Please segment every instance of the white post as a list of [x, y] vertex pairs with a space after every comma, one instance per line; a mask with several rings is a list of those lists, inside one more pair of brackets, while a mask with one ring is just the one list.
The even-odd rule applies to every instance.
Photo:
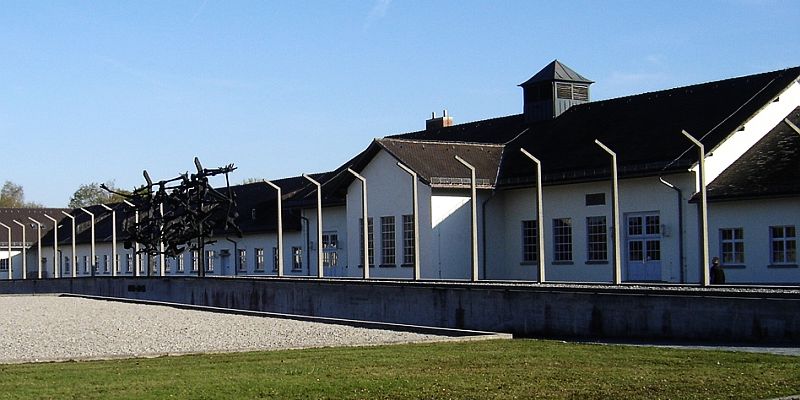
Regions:
[[84, 208], [81, 207], [80, 209], [91, 217], [90, 234], [91, 232], [91, 251], [90, 255], [91, 259], [91, 276], [95, 276], [96, 260], [96, 253], [95, 230], [95, 215]]
[[71, 219], [71, 258], [72, 262], [71, 269], [71, 277], [74, 278], [77, 276], [77, 269], [76, 246], [76, 237], [75, 239], [76, 230], [75, 217], [68, 213], [61, 211], [63, 215]]
[[595, 143], [611, 156], [612, 160], [612, 226], [614, 246], [613, 245], [614, 257], [613, 284], [621, 284], [621, 265], [620, 248], [619, 217], [618, 183], [617, 159], [616, 153], [599, 141], [600, 140], [595, 139]]
[[474, 166], [473, 166], [457, 155], [454, 155], [455, 159], [470, 170], [471, 188], [471, 247], [472, 268], [471, 279], [473, 282], [478, 280], [478, 259], [477, 228], [476, 180], [476, 175]]
[[53, 246], [53, 250], [54, 258], [53, 265], [54, 271], [53, 278], [60, 278], [60, 268], [59, 264], [60, 258], [58, 254], [58, 233], [57, 235], [58, 227], [58, 220], [49, 216], [50, 215], [43, 214], [43, 216], [50, 220], [53, 224], [54, 241]]
[[541, 162], [524, 148], [520, 148], [521, 152], [536, 164], [537, 181], [536, 194], [536, 209], [537, 231], [538, 260], [539, 266], [538, 283], [542, 283], [546, 282], [545, 271], [544, 227], [543, 216], [543, 202], [542, 177]]
[[397, 165], [406, 172], [412, 176], [412, 210], [414, 242], [414, 262], [413, 266], [414, 270], [414, 280], [420, 280], [421, 276], [419, 254], [419, 240], [418, 217], [418, 177], [417, 173], [398, 161]]
[[[138, 277], [140, 274], [140, 266], [139, 247], [139, 243], [136, 241], [134, 241], [134, 253], [133, 257], [134, 261], [134, 276]], [[127, 200], [122, 200], [125, 204], [133, 208], [135, 212], [134, 215], [134, 221], [138, 226], [139, 220], [139, 212], [134, 204]]]
[[301, 175], [317, 187], [317, 277], [321, 278], [324, 276], [322, 255], [323, 257], [322, 240], [322, 207], [321, 184], [306, 174]]
[[353, 170], [349, 168], [347, 170], [361, 182], [362, 186], [362, 216], [363, 224], [362, 230], [363, 238], [362, 245], [364, 253], [363, 263], [364, 267], [363, 275], [363, 279], [369, 279], [369, 258], [368, 235], [368, 213], [367, 190], [367, 182], [365, 178]]
[[27, 272], [27, 265], [26, 256], [27, 258], [26, 250], [27, 246], [26, 239], [26, 225], [16, 220], [11, 220], [16, 224], [21, 227], [22, 231], [22, 279], [25, 280]]
[[281, 277], [284, 275], [283, 246], [283, 239], [282, 208], [282, 192], [280, 187], [270, 181], [264, 181], [269, 185], [277, 191], [277, 252], [278, 272], [278, 276]]
[[42, 274], [41, 251], [41, 239], [42, 235], [41, 232], [41, 228], [42, 224], [38, 221], [30, 217], [27, 218], [37, 225], [37, 234], [38, 238], [37, 243], [37, 255], [38, 275], [38, 279], [42, 279]]
[[710, 283], [709, 269], [706, 265], [709, 258], [708, 230], [707, 207], [707, 200], [705, 172], [705, 162], [704, 164], [705, 154], [704, 145], [690, 134], [682, 129], [682, 134], [695, 144], [698, 148], [699, 158], [699, 179], [701, 199], [700, 208], [700, 219], [701, 241], [702, 251], [700, 263], [702, 283], [703, 286], [708, 286]]
[[104, 204], [100, 204], [105, 210], [111, 211], [112, 219], [111, 224], [112, 222], [112, 276], [117, 276], [117, 253], [118, 247], [116, 231], [116, 211], [110, 207]]
[[[12, 257], [11, 253], [12, 249], [12, 236], [11, 227], [5, 224], [0, 222], [0, 226], [6, 227], [8, 231], [7, 254], [7, 262], [8, 280], [12, 280], [13, 278], [12, 261]], [[24, 248], [24, 243], [23, 246]]]

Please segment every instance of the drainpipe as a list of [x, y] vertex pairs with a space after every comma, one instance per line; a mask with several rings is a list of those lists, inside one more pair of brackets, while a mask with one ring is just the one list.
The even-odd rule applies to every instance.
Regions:
[[665, 180], [663, 177], [659, 176], [659, 181], [666, 186], [676, 191], [677, 196], [678, 214], [679, 255], [680, 275], [680, 283], [685, 283], [686, 269], [684, 258], [683, 224], [682, 190], [673, 184]]
[[484, 256], [482, 262], [482, 267], [484, 279], [488, 279], [487, 276], [487, 259], [489, 258], [487, 252], [487, 242], [486, 209], [488, 202], [494, 198], [496, 194], [496, 190], [493, 189], [490, 194], [488, 198], [482, 202], [482, 208], [481, 223], [483, 228], [481, 237], [482, 241], [482, 247], [484, 252]]
[[[305, 226], [306, 239], [305, 240], [306, 256], [307, 260], [306, 265], [307, 263], [307, 275], [310, 275], [310, 252], [309, 245], [310, 247], [309, 219], [301, 215], [301, 220], [304, 222]], [[292, 263], [294, 259], [294, 255], [292, 251]]]
[[238, 276], [238, 271], [240, 266], [239, 264], [238, 243], [238, 242], [233, 240], [229, 237], [226, 237], [226, 240], [232, 243], [233, 243], [234, 247], [234, 276]]

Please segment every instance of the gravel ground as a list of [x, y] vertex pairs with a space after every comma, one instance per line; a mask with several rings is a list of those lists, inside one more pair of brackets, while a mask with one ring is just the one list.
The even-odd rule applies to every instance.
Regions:
[[446, 336], [429, 335], [273, 318], [236, 315], [177, 309], [165, 306], [145, 305], [67, 297], [47, 296], [0, 296], [0, 363], [34, 362], [60, 360], [117, 358], [205, 352], [221, 352], [337, 346], [349, 346], [448, 340]]

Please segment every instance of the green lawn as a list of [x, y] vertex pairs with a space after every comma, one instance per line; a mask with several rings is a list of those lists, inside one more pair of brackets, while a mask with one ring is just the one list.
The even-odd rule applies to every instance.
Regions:
[[619, 346], [588, 345], [534, 340], [489, 340], [481, 341], [352, 348], [336, 348], [104, 361], [6, 365], [0, 366], [0, 399], [181, 398], [214, 399], [249, 398], [446, 399], [476, 398], [653, 399], [760, 399], [800, 393], [800, 358], [774, 355]]

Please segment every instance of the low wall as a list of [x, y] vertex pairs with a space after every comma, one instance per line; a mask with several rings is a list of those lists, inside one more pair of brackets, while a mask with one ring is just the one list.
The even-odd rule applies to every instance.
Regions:
[[632, 287], [518, 284], [500, 283], [409, 282], [330, 279], [255, 279], [173, 277], [159, 278], [88, 278], [0, 281], [0, 293], [9, 294], [67, 293], [159, 301], [291, 314], [512, 333], [519, 336], [601, 338], [729, 342], [800, 343], [800, 295], [798, 290], [781, 290], [739, 291], [721, 288]]

